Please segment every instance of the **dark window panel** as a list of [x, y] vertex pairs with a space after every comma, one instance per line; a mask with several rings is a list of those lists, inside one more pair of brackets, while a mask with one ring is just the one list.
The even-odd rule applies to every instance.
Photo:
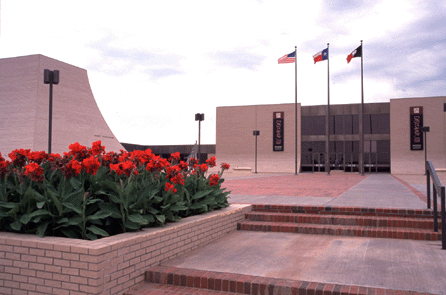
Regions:
[[335, 116], [330, 116], [330, 124], [329, 129], [330, 127], [330, 133], [331, 135], [335, 134], [335, 129], [336, 125], [335, 120]]
[[371, 118], [370, 114], [364, 114], [363, 117], [364, 130], [364, 134], [372, 134], [370, 118]]
[[345, 126], [344, 131], [345, 134], [352, 134], [353, 130], [353, 120], [352, 115], [345, 115], [344, 118], [344, 122]]
[[313, 142], [313, 152], [320, 153], [325, 153], [325, 141], [317, 141]]
[[359, 115], [352, 115], [352, 119], [353, 129], [352, 133], [355, 134], [359, 134]]
[[340, 115], [336, 115], [334, 118], [334, 123], [335, 131], [334, 129], [335, 134], [340, 135], [344, 134], [344, 116]]
[[313, 135], [313, 117], [307, 116], [303, 116], [301, 120], [301, 129], [302, 135]]
[[377, 122], [377, 134], [390, 134], [390, 114], [379, 114], [374, 116], [376, 117], [375, 119]]
[[390, 140], [378, 140], [377, 143], [377, 152], [380, 153], [390, 153]]
[[307, 142], [302, 142], [301, 145], [302, 153], [308, 153], [312, 151], [312, 142], [309, 142], [305, 141]]
[[313, 134], [316, 135], [325, 135], [325, 131], [326, 127], [325, 122], [325, 116], [314, 116], [313, 119]]
[[390, 153], [377, 153], [377, 163], [381, 165], [390, 165]]

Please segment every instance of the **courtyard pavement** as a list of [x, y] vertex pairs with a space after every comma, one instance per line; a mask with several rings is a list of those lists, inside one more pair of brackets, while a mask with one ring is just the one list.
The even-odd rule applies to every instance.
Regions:
[[[164, 265], [193, 269], [261, 276], [276, 278], [311, 281], [325, 283], [356, 285], [379, 288], [423, 292], [434, 294], [446, 294], [446, 250], [441, 250], [441, 241], [421, 241], [375, 238], [363, 238], [334, 236], [236, 231], [196, 250], [162, 263]], [[335, 172], [330, 175], [323, 173], [312, 173], [295, 175], [247, 174], [226, 174], [223, 186], [230, 190], [230, 203], [288, 204], [300, 205], [426, 209], [425, 187], [421, 187], [426, 180], [424, 176], [393, 176], [389, 174], [370, 174], [362, 175]]]

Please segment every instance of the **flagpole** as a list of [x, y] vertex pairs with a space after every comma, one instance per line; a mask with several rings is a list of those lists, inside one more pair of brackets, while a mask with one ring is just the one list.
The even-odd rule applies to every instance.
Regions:
[[325, 166], [327, 173], [327, 175], [330, 175], [330, 163], [329, 152], [330, 122], [330, 87], [329, 66], [329, 59], [330, 61], [329, 54], [329, 43], [327, 43], [327, 84], [328, 82], [327, 89], [327, 97], [328, 95], [327, 104], [327, 109], [326, 122], [327, 120], [326, 127], [326, 135], [327, 133], [326, 142], [326, 153]]
[[363, 45], [363, 40], [361, 40], [361, 111], [360, 122], [361, 126], [360, 147], [360, 172], [363, 177], [364, 173], [364, 156], [363, 158], [364, 150], [364, 124], [363, 120], [364, 112], [364, 102], [363, 81]]
[[298, 142], [298, 129], [297, 118], [298, 114], [297, 109], [297, 46], [295, 46], [295, 175], [298, 175], [298, 158], [297, 160], [298, 154], [297, 146]]

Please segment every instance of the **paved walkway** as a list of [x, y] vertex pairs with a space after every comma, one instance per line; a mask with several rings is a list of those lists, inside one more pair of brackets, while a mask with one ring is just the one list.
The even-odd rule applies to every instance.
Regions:
[[363, 176], [357, 174], [333, 173], [329, 176], [325, 173], [304, 173], [297, 175], [267, 175], [231, 177], [225, 180], [224, 187], [231, 192], [229, 202], [234, 203], [311, 205], [320, 206], [343, 206], [366, 207], [423, 209], [427, 207], [423, 198], [423, 194], [403, 181], [388, 174], [367, 174]]
[[[446, 294], [446, 250], [441, 250], [441, 242], [433, 242], [389, 239], [357, 238], [352, 237], [236, 231], [195, 251], [193, 251], [162, 264], [166, 265], [194, 269], [233, 273], [338, 284], [349, 284], [380, 288], [426, 292], [434, 294]], [[223, 186], [232, 191], [230, 203], [292, 204], [309, 205], [425, 209], [424, 195], [400, 177], [396, 178], [389, 174], [370, 174], [363, 176], [356, 174], [333, 174], [329, 176], [321, 173], [292, 175], [228, 175]]]

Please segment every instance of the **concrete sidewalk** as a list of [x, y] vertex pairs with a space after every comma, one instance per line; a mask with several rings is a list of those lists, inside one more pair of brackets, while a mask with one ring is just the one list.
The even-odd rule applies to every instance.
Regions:
[[[371, 174], [363, 176], [356, 174], [333, 174], [329, 176], [325, 174], [309, 174], [260, 176], [254, 177], [230, 178], [225, 181], [224, 186], [231, 192], [229, 202], [234, 203], [272, 204], [328, 206], [349, 206], [375, 208], [393, 208], [426, 209], [426, 203], [410, 189], [399, 180], [389, 174]], [[289, 188], [286, 192], [282, 186], [286, 180]], [[274, 192], [274, 194], [265, 195], [264, 192]], [[242, 182], [244, 189], [239, 188]], [[289, 194], [280, 193], [284, 192]]]
[[[358, 238], [352, 237], [237, 231], [194, 251], [162, 264], [175, 267], [278, 278], [336, 284], [357, 285], [378, 288], [424, 292], [435, 294], [446, 294], [446, 250], [441, 250], [441, 242], [419, 241], [377, 238]], [[422, 199], [422, 194], [406, 182], [389, 174], [371, 174], [364, 176], [345, 174], [322, 175], [318, 174], [302, 174], [298, 175], [262, 175], [227, 178], [223, 186], [232, 191], [230, 203], [282, 204], [384, 208], [426, 209], [426, 204]], [[330, 192], [329, 197], [324, 193]]]

